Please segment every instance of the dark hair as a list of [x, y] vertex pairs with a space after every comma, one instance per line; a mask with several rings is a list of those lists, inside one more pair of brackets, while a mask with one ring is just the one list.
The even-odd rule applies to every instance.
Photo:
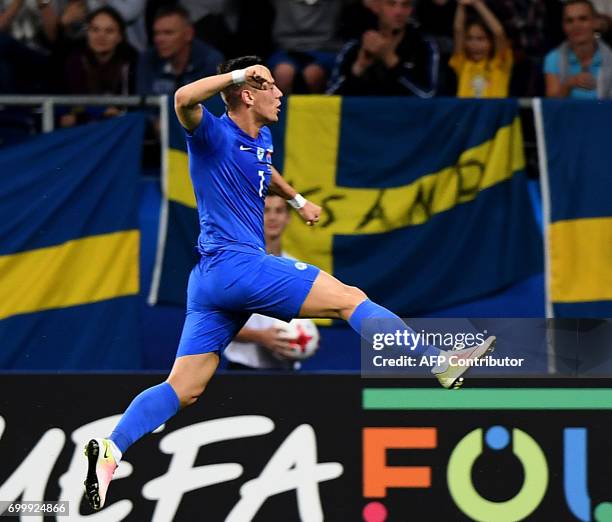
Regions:
[[592, 14], [592, 15], [596, 15], [596, 10], [593, 4], [590, 0], [565, 0], [563, 3], [563, 11], [567, 7], [571, 5], [583, 4], [588, 6], [589, 7]]
[[474, 17], [468, 19], [465, 24], [465, 29], [466, 35], [471, 26], [477, 26], [481, 28], [485, 32], [486, 36], [489, 41], [491, 45], [491, 49], [489, 53], [489, 58], [494, 58], [496, 50], [495, 47], [495, 40], [494, 35], [491, 29], [485, 24], [483, 20], [478, 17]]
[[[253, 65], [263, 64], [263, 60], [257, 56], [253, 55], [251, 56], [245, 56], [231, 59], [218, 65], [217, 70], [217, 74], [224, 74], [236, 70], [244, 69]], [[231, 85], [222, 91], [223, 98], [227, 106], [230, 110], [236, 107], [240, 99], [240, 92], [243, 88], [239, 85]]]
[[117, 10], [109, 6], [103, 6], [89, 13], [86, 19], [87, 25], [91, 24], [96, 17], [101, 14], [105, 14], [113, 19], [117, 24], [119, 28], [120, 34], [125, 42], [126, 36], [126, 24], [124, 20], [120, 14]]
[[187, 23], [191, 24], [189, 13], [186, 9], [179, 5], [166, 5], [168, 6], [163, 6], [156, 10], [153, 19], [155, 21], [163, 17], [176, 15], [184, 19]]

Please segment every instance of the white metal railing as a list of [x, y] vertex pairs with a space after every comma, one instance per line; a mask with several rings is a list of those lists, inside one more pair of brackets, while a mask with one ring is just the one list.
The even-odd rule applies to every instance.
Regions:
[[[114, 105], [118, 105], [130, 107], [155, 107], [160, 108], [165, 102], [167, 96], [82, 96], [64, 95], [52, 96], [36, 95], [32, 96], [26, 95], [2, 95], [0, 98], [0, 106], [4, 105], [11, 106], [27, 106], [34, 107], [39, 106], [42, 117], [42, 131], [46, 133], [54, 130], [55, 126], [54, 110], [56, 106], [87, 105], [95, 106]], [[519, 98], [519, 105], [523, 108], [530, 108], [533, 104], [533, 99], [529, 98]], [[159, 121], [163, 124], [166, 121]]]
[[11, 106], [21, 106], [40, 107], [42, 118], [42, 131], [46, 133], [54, 130], [55, 124], [54, 111], [57, 106], [88, 105], [92, 106], [119, 105], [129, 107], [155, 107], [160, 108], [165, 102], [167, 96], [50, 96], [38, 95], [34, 96], [18, 95], [4, 95], [0, 97], [0, 105]]
[[160, 163], [162, 170], [162, 179], [166, 178], [163, 174], [167, 166], [165, 153], [168, 146], [168, 122], [167, 95], [155, 96], [39, 96], [5, 95], [0, 97], [0, 106], [16, 106], [39, 107], [42, 115], [42, 129], [44, 133], [52, 132], [55, 128], [55, 107], [60, 106], [87, 105], [92, 106], [118, 105], [125, 107], [154, 107], [159, 109], [159, 128], [161, 145], [160, 152]]

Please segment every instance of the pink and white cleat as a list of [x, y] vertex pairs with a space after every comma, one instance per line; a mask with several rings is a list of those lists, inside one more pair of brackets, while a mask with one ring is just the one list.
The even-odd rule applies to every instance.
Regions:
[[104, 506], [106, 498], [106, 494], [114, 473], [118, 465], [112, 454], [111, 442], [107, 439], [92, 439], [86, 444], [84, 452], [88, 459], [88, 470], [86, 479], [84, 483], [85, 487], [85, 496], [93, 510], [99, 510]]

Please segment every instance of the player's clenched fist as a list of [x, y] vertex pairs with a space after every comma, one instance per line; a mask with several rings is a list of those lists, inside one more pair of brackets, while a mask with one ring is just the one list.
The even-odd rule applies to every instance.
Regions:
[[270, 70], [266, 67], [262, 65], [252, 65], [254, 66], [247, 67], [245, 71], [245, 80], [247, 84], [255, 88], [262, 90], [267, 88], [269, 84], [273, 82], [273, 79]]
[[322, 208], [309, 201], [307, 201], [304, 206], [297, 210], [300, 215], [307, 225], [311, 226], [318, 222], [320, 218]]

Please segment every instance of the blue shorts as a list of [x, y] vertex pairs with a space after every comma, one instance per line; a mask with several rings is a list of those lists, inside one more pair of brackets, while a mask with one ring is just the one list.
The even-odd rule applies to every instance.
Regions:
[[261, 253], [223, 250], [210, 255], [203, 255], [191, 272], [188, 285], [186, 317], [176, 357], [224, 350], [253, 312], [288, 321], [297, 316], [319, 272], [318, 268], [305, 263]]

